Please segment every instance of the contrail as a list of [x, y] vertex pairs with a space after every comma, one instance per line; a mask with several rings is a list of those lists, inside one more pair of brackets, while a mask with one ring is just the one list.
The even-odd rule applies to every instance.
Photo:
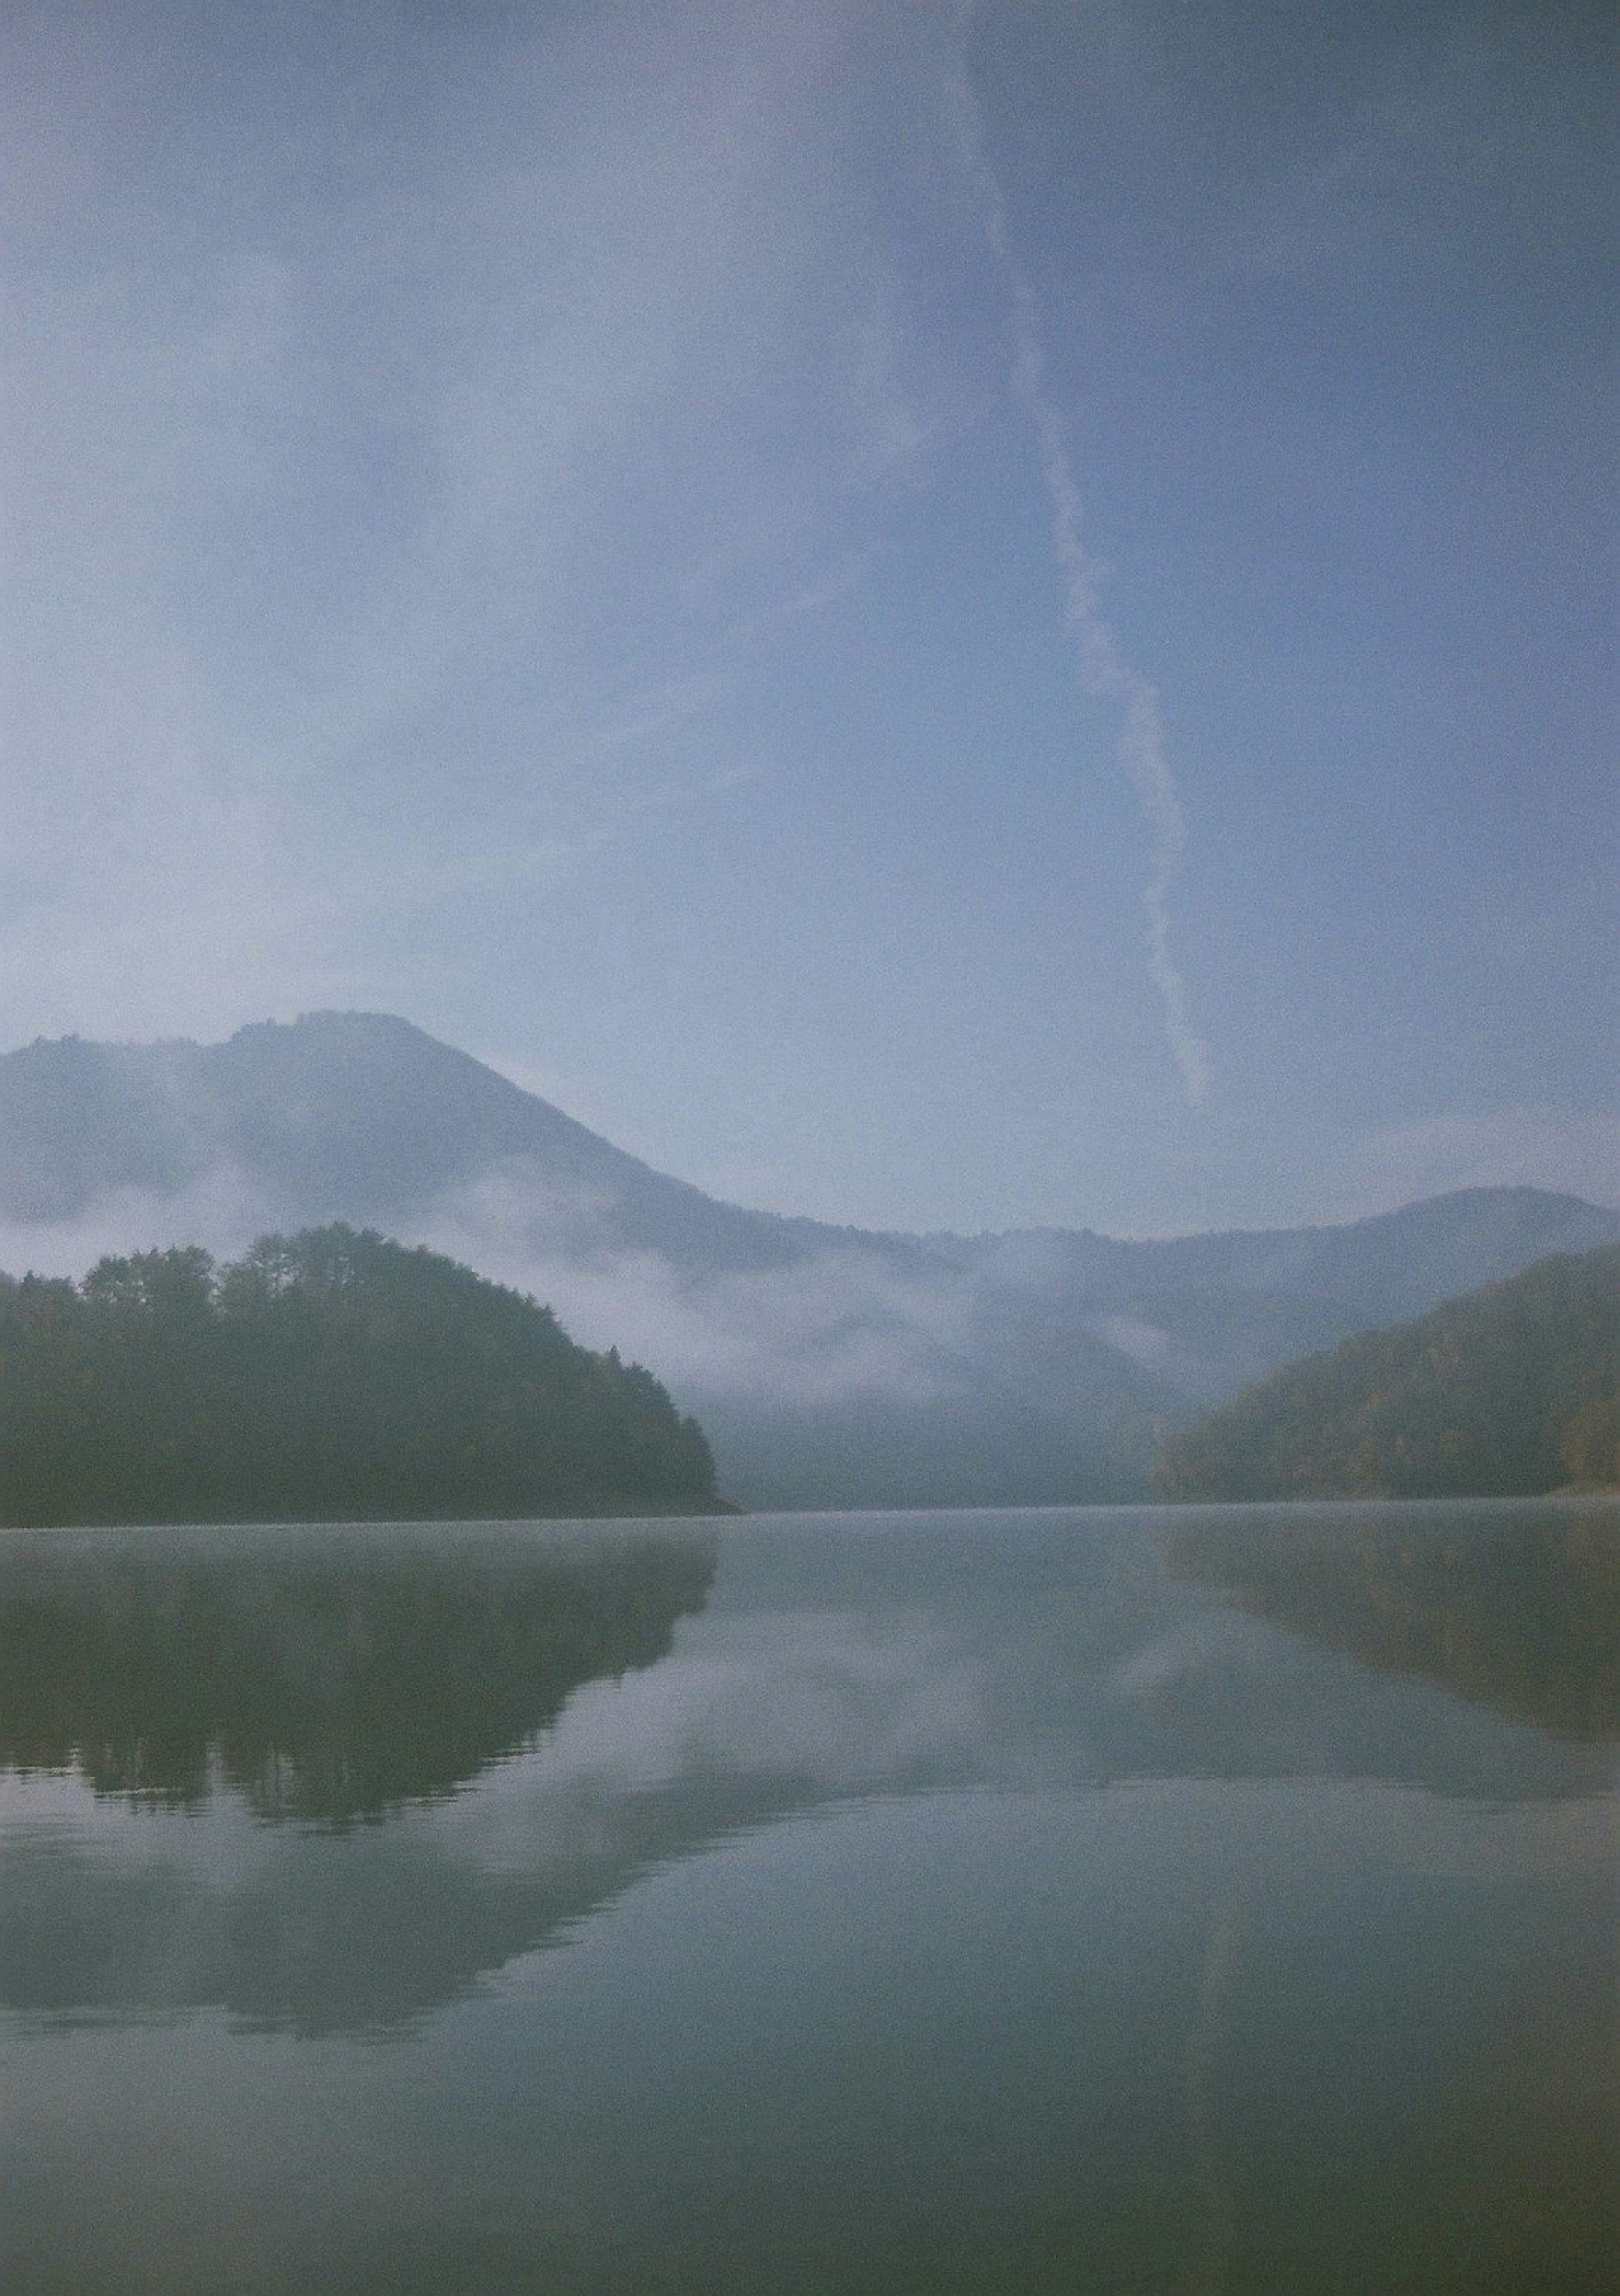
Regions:
[[1140, 800], [1151, 835], [1151, 871], [1141, 898], [1147, 922], [1150, 974], [1163, 1003], [1167, 1037], [1189, 1102], [1200, 1104], [1208, 1090], [1208, 1054], [1190, 1018], [1184, 983], [1173, 952], [1169, 898], [1186, 834], [1185, 819], [1174, 779], [1166, 756], [1158, 696], [1154, 685], [1130, 664], [1098, 604], [1098, 569], [1082, 541], [1081, 500], [1059, 415], [1047, 385], [1039, 309], [1031, 283], [1013, 248], [1001, 187], [985, 155], [980, 114], [964, 61], [959, 62], [948, 85], [962, 171], [974, 193], [984, 238], [1006, 283], [1012, 308], [1014, 357], [1011, 388], [1029, 419], [1052, 515], [1052, 539], [1068, 625], [1076, 635], [1084, 683], [1091, 693], [1119, 707], [1124, 719], [1117, 752]]

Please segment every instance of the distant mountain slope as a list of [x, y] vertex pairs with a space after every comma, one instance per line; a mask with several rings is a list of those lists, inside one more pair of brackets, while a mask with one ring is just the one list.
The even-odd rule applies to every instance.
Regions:
[[1512, 1273], [1554, 1250], [1583, 1251], [1620, 1238], [1620, 1213], [1527, 1186], [1460, 1190], [1338, 1226], [1200, 1234], [1161, 1242], [1118, 1242], [1083, 1231], [1022, 1231], [968, 1242], [931, 1238], [994, 1281], [1004, 1275], [1016, 1289], [1081, 1290], [1096, 1299], [1270, 1297], [1330, 1300], [1344, 1312], [1385, 1318], [1420, 1311], [1457, 1293]]
[[1620, 1214], [1534, 1190], [1474, 1190], [1345, 1226], [1123, 1243], [1084, 1231], [1038, 1230], [971, 1238], [876, 1234], [742, 1210], [652, 1169], [468, 1056], [387, 1015], [321, 1013], [290, 1025], [255, 1024], [220, 1046], [39, 1043], [0, 1059], [0, 1265], [83, 1267], [102, 1250], [195, 1242], [235, 1253], [258, 1232], [344, 1220], [425, 1243], [549, 1301], [580, 1340], [649, 1361], [711, 1434], [727, 1495], [755, 1506], [1054, 1502], [1141, 1496], [1162, 1434], [1291, 1359], [1518, 1269], [1535, 1258], [1620, 1239]]
[[1620, 1487], [1620, 1247], [1608, 1246], [1581, 1257], [1552, 1255], [1509, 1279], [1449, 1302], [1414, 1322], [1355, 1336], [1333, 1351], [1287, 1368], [1171, 1439], [1156, 1474], [1163, 1496], [1178, 1500], [1533, 1496], [1566, 1487]]
[[535, 1185], [562, 1235], [713, 1265], [767, 1265], [789, 1254], [784, 1223], [725, 1205], [652, 1169], [475, 1060], [391, 1015], [320, 1013], [290, 1025], [251, 1024], [219, 1046], [178, 1040], [148, 1046], [44, 1040], [0, 1059], [0, 1220], [34, 1223], [70, 1221], [116, 1190], [172, 1197], [223, 1171], [235, 1174], [278, 1225], [341, 1218], [397, 1229], [421, 1218], [451, 1193], [497, 1170]]

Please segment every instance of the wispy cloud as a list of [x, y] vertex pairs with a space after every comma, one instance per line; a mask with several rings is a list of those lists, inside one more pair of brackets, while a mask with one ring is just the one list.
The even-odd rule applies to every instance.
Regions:
[[[0, 956], [15, 1035], [38, 1028], [216, 1029], [275, 1004], [345, 1002], [379, 965], [379, 892], [454, 900], [486, 871], [546, 882], [646, 810], [734, 788], [752, 769], [681, 739], [724, 690], [736, 630], [831, 594], [849, 552], [806, 512], [821, 490], [867, 487], [927, 439], [884, 266], [827, 147], [859, 20], [849, 8], [720, 6], [639, 14], [575, 34], [518, 11], [429, 29], [404, 9], [360, 42], [324, 9], [295, 4], [270, 45], [253, 23], [161, 0], [133, 38], [123, 11], [91, 4], [70, 41], [46, 19], [12, 27], [11, 161], [21, 178], [11, 255], [9, 531], [20, 580], [12, 619]], [[642, 690], [649, 703], [610, 715], [601, 697]]]
[[639, 748], [698, 715], [718, 696], [722, 681], [714, 674], [684, 677], [640, 698], [626, 712], [614, 714], [574, 747], [550, 761], [547, 773], [555, 780], [573, 774], [603, 758]]
[[1002, 275], [1010, 300], [1013, 343], [1012, 390], [1028, 417], [1051, 513], [1051, 538], [1068, 625], [1075, 635], [1087, 690], [1121, 713], [1117, 755], [1137, 795], [1150, 836], [1150, 873], [1142, 895], [1150, 975], [1162, 1004], [1168, 1041], [1190, 1103], [1201, 1104], [1208, 1090], [1208, 1054], [1191, 1020], [1185, 982], [1174, 952], [1171, 895], [1187, 833], [1183, 808], [1166, 752], [1158, 694], [1153, 684], [1132, 664], [1098, 603], [1101, 568], [1084, 543], [1081, 498], [1058, 406], [1048, 381], [1038, 298], [1013, 245], [1004, 197], [985, 151], [980, 112], [964, 62], [952, 77], [946, 92], [962, 175], [970, 190], [986, 243]]

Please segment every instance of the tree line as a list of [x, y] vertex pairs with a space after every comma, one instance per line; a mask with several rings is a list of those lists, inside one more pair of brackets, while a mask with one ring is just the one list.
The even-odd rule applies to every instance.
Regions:
[[1448, 1302], [1417, 1321], [1352, 1337], [1336, 1349], [1289, 1366], [1169, 1439], [1155, 1471], [1159, 1495], [1174, 1500], [1225, 1501], [1354, 1496], [1403, 1498], [1538, 1495], [1562, 1489], [1609, 1489], [1620, 1485], [1620, 1245], [1580, 1255], [1552, 1254], [1510, 1278]]
[[221, 1266], [197, 1246], [104, 1259], [82, 1280], [0, 1277], [0, 1520], [9, 1526], [215, 1521], [438, 1519], [721, 1512], [708, 1440], [648, 1370], [575, 1345], [549, 1309], [438, 1254], [339, 1225], [262, 1239], [239, 1261]]

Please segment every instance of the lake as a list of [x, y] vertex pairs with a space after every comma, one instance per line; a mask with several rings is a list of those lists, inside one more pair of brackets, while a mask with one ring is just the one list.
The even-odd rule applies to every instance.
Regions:
[[865, 2292], [1240, 2292], [1594, 2296], [1616, 2270], [1620, 2144], [1620, 1507], [1597, 1501], [758, 1518], [730, 1522], [67, 1531], [0, 1536], [0, 2281], [13, 2296], [544, 2292], [546, 2296], [865, 2296]]

